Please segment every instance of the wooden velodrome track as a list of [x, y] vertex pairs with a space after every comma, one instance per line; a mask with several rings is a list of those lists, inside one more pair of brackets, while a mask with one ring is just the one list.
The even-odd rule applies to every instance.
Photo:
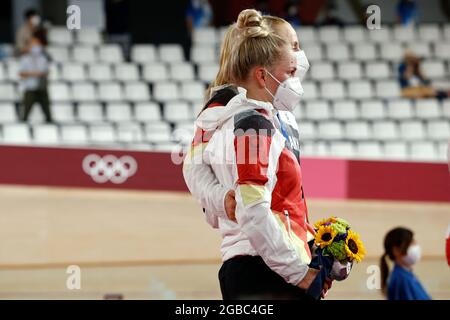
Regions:
[[[220, 265], [219, 245], [221, 237], [205, 223], [199, 207], [188, 193], [101, 190], [87, 189], [9, 186], [0, 186], [0, 299], [21, 298], [27, 299], [42, 298], [55, 298], [72, 299], [85, 298], [100, 299], [107, 293], [120, 293], [127, 299], [206, 299], [221, 298], [216, 275]], [[327, 299], [382, 299], [379, 289], [369, 290], [366, 285], [369, 275], [366, 271], [369, 266], [377, 263], [382, 251], [382, 238], [389, 228], [400, 225], [410, 227], [415, 231], [418, 242], [422, 245], [424, 257], [414, 270], [434, 298], [450, 299], [450, 269], [445, 259], [445, 232], [450, 221], [450, 203], [370, 201], [347, 201], [310, 199], [308, 203], [312, 221], [332, 215], [348, 219], [363, 238], [368, 252], [367, 260], [355, 266], [350, 278], [343, 282], [334, 284]], [[82, 274], [80, 290], [67, 290], [66, 285], [66, 267], [73, 264], [80, 265]]]

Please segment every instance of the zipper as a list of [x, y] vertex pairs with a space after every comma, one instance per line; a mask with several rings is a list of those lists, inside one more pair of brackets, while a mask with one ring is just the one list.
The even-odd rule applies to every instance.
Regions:
[[287, 221], [288, 231], [289, 236], [291, 236], [291, 224], [288, 210], [284, 210], [284, 213]]

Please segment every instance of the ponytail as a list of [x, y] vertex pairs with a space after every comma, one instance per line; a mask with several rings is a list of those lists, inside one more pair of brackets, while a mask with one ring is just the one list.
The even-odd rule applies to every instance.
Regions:
[[387, 295], [387, 281], [389, 274], [389, 267], [386, 259], [388, 254], [384, 253], [381, 258], [380, 261], [381, 281], [381, 286], [382, 292], [386, 297]]

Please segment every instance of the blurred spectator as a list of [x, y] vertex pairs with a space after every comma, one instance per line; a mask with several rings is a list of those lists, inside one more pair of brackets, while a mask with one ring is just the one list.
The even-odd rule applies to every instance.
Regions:
[[321, 25], [332, 25], [343, 26], [344, 24], [343, 20], [342, 20], [336, 15], [337, 8], [336, 4], [334, 0], [328, 0], [325, 2], [324, 9], [324, 18], [321, 23]]
[[[388, 300], [431, 300], [431, 298], [422, 286], [418, 279], [415, 276], [412, 271], [413, 266], [420, 261], [421, 255], [421, 248], [416, 242], [412, 231], [405, 228], [395, 228], [387, 233], [384, 240], [384, 248], [385, 252], [381, 258], [380, 265], [381, 271], [382, 289]], [[390, 274], [389, 269], [386, 259], [388, 258], [394, 262], [394, 268]]]
[[188, 21], [188, 25], [192, 28], [206, 27], [211, 25], [212, 21], [212, 10], [208, 0], [191, 0], [190, 4], [188, 7], [186, 14]]
[[29, 47], [30, 43], [32, 37], [34, 32], [38, 29], [41, 22], [41, 18], [35, 9], [27, 9], [24, 14], [25, 20], [24, 24], [16, 31], [15, 56], [19, 56], [27, 52], [27, 48]]
[[417, 7], [416, 1], [414, 0], [400, 0], [397, 5], [397, 19], [399, 23], [403, 25], [407, 25], [414, 24], [416, 21], [418, 12]]
[[295, 27], [301, 25], [301, 22], [299, 18], [299, 4], [298, 0], [290, 0], [286, 3], [285, 8], [285, 20]]
[[27, 121], [29, 115], [33, 104], [37, 102], [40, 104], [45, 116], [47, 124], [53, 121], [50, 112], [49, 99], [47, 89], [47, 80], [49, 65], [49, 60], [43, 49], [43, 33], [38, 31], [33, 34], [27, 49], [27, 53], [23, 54], [20, 61], [19, 74], [21, 78], [21, 84], [24, 90], [22, 112], [22, 120]]
[[402, 96], [408, 98], [416, 99], [421, 98], [427, 98], [432, 97], [443, 98], [447, 97], [447, 93], [443, 91], [437, 91], [431, 87], [429, 80], [425, 78], [421, 68], [421, 58], [416, 55], [410, 50], [406, 50], [404, 57], [403, 62], [400, 63], [398, 71], [399, 77], [399, 82], [402, 89]]

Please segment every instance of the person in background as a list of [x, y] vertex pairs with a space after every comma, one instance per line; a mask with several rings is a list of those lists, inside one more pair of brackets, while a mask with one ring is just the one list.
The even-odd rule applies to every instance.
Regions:
[[405, 26], [414, 24], [416, 21], [418, 16], [418, 12], [417, 5], [415, 0], [400, 0], [397, 5], [397, 20], [400, 24]]
[[[380, 260], [381, 278], [382, 291], [388, 300], [431, 300], [431, 298], [413, 273], [412, 267], [421, 259], [421, 248], [416, 242], [412, 231], [405, 228], [398, 227], [389, 231], [386, 235], [384, 241], [384, 253]], [[394, 262], [394, 268], [390, 274], [389, 269], [387, 262], [387, 258]]]
[[299, 18], [299, 13], [298, 9], [299, 5], [298, 0], [290, 0], [286, 3], [285, 8], [285, 20], [290, 23], [293, 27], [301, 26], [301, 22]]
[[212, 22], [212, 10], [208, 0], [191, 0], [186, 13], [187, 18], [190, 25], [192, 29], [210, 26]]
[[430, 81], [424, 75], [421, 66], [421, 58], [414, 54], [411, 50], [407, 49], [405, 52], [403, 62], [401, 62], [398, 68], [399, 81], [402, 92], [401, 92], [403, 97], [414, 99], [427, 98], [435, 97], [441, 99], [446, 97], [449, 95], [444, 91], [437, 91], [430, 85]]
[[47, 81], [49, 65], [49, 60], [43, 49], [43, 33], [36, 30], [31, 39], [26, 54], [22, 55], [19, 68], [19, 75], [21, 79], [21, 84], [24, 90], [23, 101], [23, 107], [21, 117], [22, 121], [27, 121], [29, 115], [32, 107], [36, 101], [40, 104], [45, 116], [47, 124], [52, 122], [52, 117], [50, 112], [49, 99], [47, 89]]
[[35, 9], [27, 9], [24, 14], [25, 18], [25, 22], [17, 31], [15, 41], [15, 56], [19, 56], [27, 52], [29, 46], [34, 32], [37, 31], [41, 22], [41, 18]]

